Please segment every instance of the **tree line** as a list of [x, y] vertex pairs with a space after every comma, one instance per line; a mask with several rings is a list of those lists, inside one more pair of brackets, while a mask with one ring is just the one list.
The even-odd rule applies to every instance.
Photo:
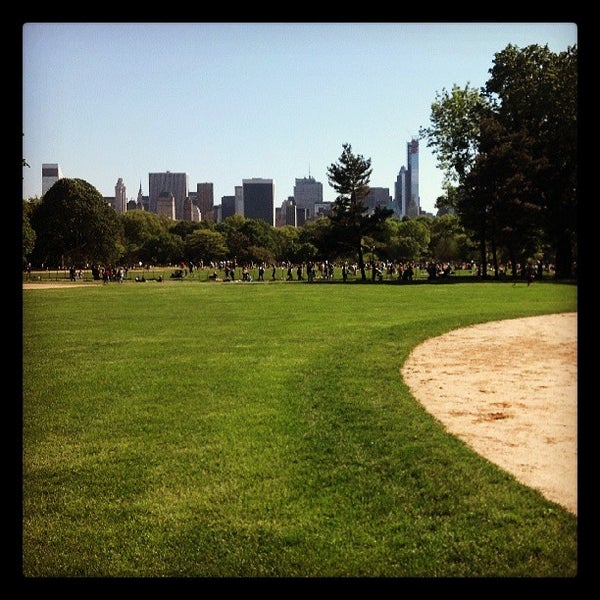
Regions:
[[356, 249], [380, 260], [410, 262], [430, 258], [446, 261], [469, 261], [476, 255], [476, 248], [455, 215], [446, 215], [434, 219], [424, 216], [412, 219], [387, 218], [378, 222], [365, 216], [365, 223], [357, 232], [346, 230], [347, 224], [332, 217], [323, 217], [306, 223], [301, 227], [286, 226], [274, 227], [264, 221], [233, 215], [219, 223], [176, 221], [152, 212], [135, 210], [117, 215], [94, 187], [82, 180], [64, 178], [55, 183], [42, 199], [24, 201], [23, 222], [23, 262], [37, 268], [67, 268], [74, 264], [80, 268], [94, 264], [106, 264], [130, 266], [139, 264], [164, 265], [186, 262], [210, 264], [234, 259], [237, 264], [259, 264], [302, 263], [339, 260], [357, 261]]
[[366, 202], [372, 168], [371, 160], [353, 152], [350, 143], [343, 144], [341, 157], [327, 168], [328, 182], [337, 194], [331, 214], [297, 227], [274, 227], [263, 221], [235, 215], [219, 223], [175, 221], [154, 213], [136, 210], [118, 215], [91, 184], [83, 180], [65, 178], [56, 182], [41, 199], [35, 198], [23, 201], [23, 261], [37, 269], [100, 264], [175, 264], [185, 261], [209, 263], [233, 259], [239, 264], [348, 260], [356, 264], [365, 280], [365, 255], [381, 260], [406, 262], [428, 260], [463, 263], [475, 259], [482, 265], [492, 264], [497, 277], [502, 263], [516, 265], [540, 260], [554, 264], [558, 278], [571, 278], [576, 257], [577, 109], [577, 48], [557, 54], [537, 45], [519, 49], [510, 45], [495, 56], [490, 78], [483, 90], [454, 86], [450, 92], [442, 90], [431, 107], [431, 125], [419, 132], [433, 150], [444, 173], [444, 195], [436, 200], [436, 207], [448, 213], [437, 217], [396, 218], [388, 209], [367, 210]]

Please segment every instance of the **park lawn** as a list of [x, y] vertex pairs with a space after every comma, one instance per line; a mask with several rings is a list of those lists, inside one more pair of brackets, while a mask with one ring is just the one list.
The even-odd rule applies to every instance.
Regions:
[[577, 518], [475, 453], [451, 435], [415, 401], [400, 378], [400, 367], [413, 347], [425, 339], [472, 323], [577, 310], [577, 286], [554, 283], [478, 283], [418, 284], [265, 283], [130, 282], [86, 285], [84, 289], [23, 290], [23, 573], [29, 577], [330, 577], [513, 577], [568, 577], [577, 575]]

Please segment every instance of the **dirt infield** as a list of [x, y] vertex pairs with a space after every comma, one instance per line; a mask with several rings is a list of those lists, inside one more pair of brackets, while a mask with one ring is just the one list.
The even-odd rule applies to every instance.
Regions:
[[415, 348], [401, 369], [402, 376], [417, 400], [445, 426], [448, 431], [463, 440], [480, 454], [512, 474], [521, 482], [540, 491], [549, 499], [577, 515], [577, 313], [569, 313], [495, 322], [459, 329], [429, 340]]
[[23, 283], [23, 289], [42, 289], [65, 288], [70, 288], [77, 287], [84, 288], [90, 285], [86, 283], [68, 283]]

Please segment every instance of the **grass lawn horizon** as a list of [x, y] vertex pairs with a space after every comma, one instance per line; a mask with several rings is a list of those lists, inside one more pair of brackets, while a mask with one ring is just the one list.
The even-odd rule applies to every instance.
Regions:
[[412, 349], [423, 340], [473, 323], [577, 310], [577, 286], [554, 283], [517, 284], [492, 282], [414, 285], [271, 283], [210, 283], [165, 281], [23, 291], [23, 572], [26, 577], [568, 577], [577, 575], [577, 518], [469, 449], [420, 406], [401, 379], [400, 368]]

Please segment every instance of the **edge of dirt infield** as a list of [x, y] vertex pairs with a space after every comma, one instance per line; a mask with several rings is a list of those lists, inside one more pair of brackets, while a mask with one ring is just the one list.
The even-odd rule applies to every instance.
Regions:
[[413, 350], [401, 368], [401, 375], [414, 397], [452, 433], [461, 439], [477, 452], [513, 475], [521, 482], [539, 491], [548, 499], [577, 515], [577, 312], [505, 320], [481, 324], [455, 330], [423, 342]]

